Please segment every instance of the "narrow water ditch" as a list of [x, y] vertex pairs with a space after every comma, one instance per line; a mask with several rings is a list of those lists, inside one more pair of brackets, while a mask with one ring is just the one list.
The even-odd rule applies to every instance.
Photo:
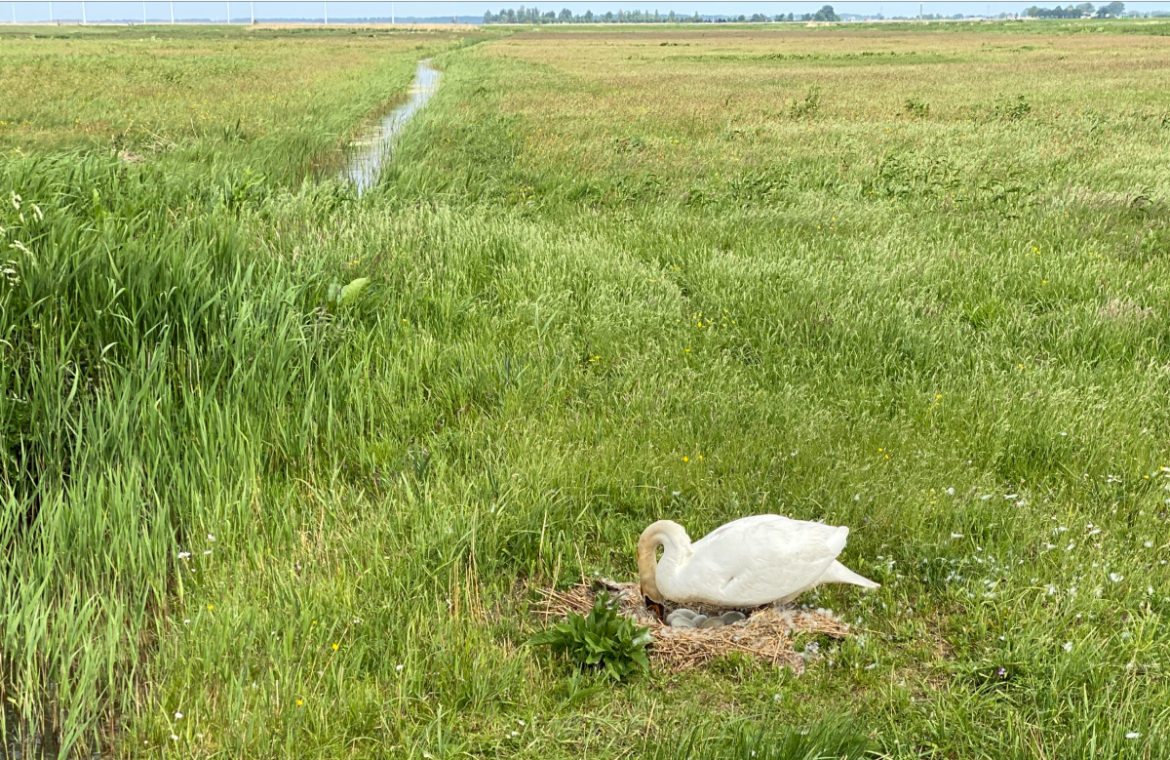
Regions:
[[[429, 101], [439, 87], [441, 72], [431, 66], [430, 58], [418, 62], [414, 79], [408, 92], [407, 100], [396, 107], [371, 126], [349, 145], [348, 155], [341, 179], [353, 182], [359, 194], [378, 183], [382, 168], [391, 159], [397, 138], [413, 116]], [[17, 709], [5, 702], [0, 710], [0, 760], [33, 760], [55, 760], [60, 756], [56, 733], [43, 726], [26, 724]], [[92, 757], [99, 758], [101, 753], [95, 753]]]
[[430, 58], [418, 62], [414, 80], [408, 92], [407, 101], [393, 109], [373, 128], [350, 145], [351, 154], [342, 177], [353, 183], [359, 195], [365, 190], [377, 183], [383, 167], [391, 158], [397, 137], [408, 122], [427, 102], [437, 91], [442, 73], [431, 66]]

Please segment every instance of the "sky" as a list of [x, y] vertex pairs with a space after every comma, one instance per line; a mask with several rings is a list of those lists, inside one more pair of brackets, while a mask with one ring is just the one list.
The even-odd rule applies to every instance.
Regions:
[[[326, 8], [331, 19], [389, 18], [392, 8], [396, 18], [456, 17], [463, 21], [482, 20], [484, 11], [524, 5], [545, 11], [569, 8], [573, 13], [642, 10], [686, 14], [745, 14], [812, 13], [828, 2], [839, 13], [913, 17], [919, 13], [918, 0], [856, 0], [836, 3], [831, 0], [695, 0], [672, 2], [668, 0], [615, 0], [594, 2], [555, 0], [432, 0], [428, 1], [368, 0], [174, 0], [175, 20], [208, 20], [224, 22], [230, 9], [232, 23], [248, 23], [254, 10], [256, 20], [297, 18], [323, 20]], [[74, 23], [83, 19], [81, 0], [0, 0], [0, 23], [57, 21]], [[169, 22], [172, 3], [168, 1], [85, 0], [84, 11], [87, 22], [134, 20], [140, 22], [144, 15], [149, 22]], [[1077, 4], [1082, 0], [1023, 0], [987, 2], [968, 0], [925, 0], [923, 13], [976, 15], [1020, 12], [1026, 7]], [[1132, 1], [1126, 2], [1126, 9], [1140, 11], [1170, 11], [1170, 0]]]

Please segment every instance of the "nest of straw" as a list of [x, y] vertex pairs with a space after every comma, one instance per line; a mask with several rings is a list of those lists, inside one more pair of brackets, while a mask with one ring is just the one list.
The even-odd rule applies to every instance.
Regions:
[[[704, 665], [715, 659], [737, 652], [744, 653], [780, 666], [788, 666], [797, 674], [803, 672], [806, 655], [793, 650], [793, 635], [800, 632], [825, 635], [837, 639], [849, 636], [848, 626], [826, 612], [801, 610], [788, 607], [766, 607], [743, 611], [749, 617], [734, 624], [708, 629], [673, 628], [665, 624], [646, 606], [639, 585], [632, 583], [618, 583], [605, 578], [567, 590], [539, 589], [542, 598], [537, 604], [537, 613], [545, 619], [565, 617], [570, 613], [587, 614], [592, 608], [597, 594], [606, 590], [618, 603], [618, 611], [650, 629], [652, 640], [649, 650], [650, 659], [671, 671], [677, 672]], [[726, 611], [695, 605], [686, 606], [706, 614]], [[664, 615], [676, 609], [676, 605], [668, 605]]]

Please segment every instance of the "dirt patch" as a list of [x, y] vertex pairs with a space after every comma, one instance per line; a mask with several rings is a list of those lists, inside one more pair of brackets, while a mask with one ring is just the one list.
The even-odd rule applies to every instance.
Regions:
[[1141, 321], [1154, 315], [1154, 307], [1143, 307], [1131, 300], [1124, 300], [1113, 298], [1099, 308], [1099, 314], [1103, 319], [1110, 320]]
[[[698, 667], [735, 652], [751, 655], [779, 666], [788, 666], [797, 674], [803, 673], [806, 655], [793, 649], [793, 633], [821, 634], [840, 640], [850, 635], [848, 626], [829, 614], [786, 607], [767, 607], [744, 611], [749, 617], [734, 624], [708, 629], [672, 628], [661, 621], [656, 614], [645, 606], [638, 584], [600, 580], [589, 584], [582, 584], [566, 591], [539, 589], [542, 599], [538, 604], [537, 614], [546, 619], [565, 617], [571, 612], [586, 614], [591, 610], [597, 593], [605, 591], [618, 600], [620, 613], [649, 628], [652, 639], [649, 656], [651, 660], [673, 673]], [[701, 605], [688, 605], [692, 610], [705, 611]], [[677, 608], [671, 605], [667, 613]]]

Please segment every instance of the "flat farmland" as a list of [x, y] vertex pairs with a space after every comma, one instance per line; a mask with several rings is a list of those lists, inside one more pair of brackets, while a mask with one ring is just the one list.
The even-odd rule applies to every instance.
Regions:
[[[0, 34], [0, 73], [8, 89], [0, 117], [0, 528], [0, 605], [6, 611], [0, 660], [6, 747], [137, 757], [1155, 758], [1168, 754], [1170, 567], [1170, 38], [1163, 23], [1108, 22], [1022, 24], [650, 26], [455, 29], [90, 29], [51, 35], [29, 28]], [[676, 519], [696, 538], [735, 518], [768, 512], [851, 527], [843, 562], [882, 588], [822, 587], [797, 600], [848, 622], [851, 636], [803, 641], [804, 673], [737, 656], [678, 673], [657, 667], [616, 684], [527, 643], [546, 623], [536, 612], [541, 589], [566, 589], [593, 575], [633, 581], [637, 535], [655, 519]], [[378, 185], [360, 194], [338, 177], [351, 140], [402, 98], [420, 58], [442, 71], [441, 88], [404, 130]]]

